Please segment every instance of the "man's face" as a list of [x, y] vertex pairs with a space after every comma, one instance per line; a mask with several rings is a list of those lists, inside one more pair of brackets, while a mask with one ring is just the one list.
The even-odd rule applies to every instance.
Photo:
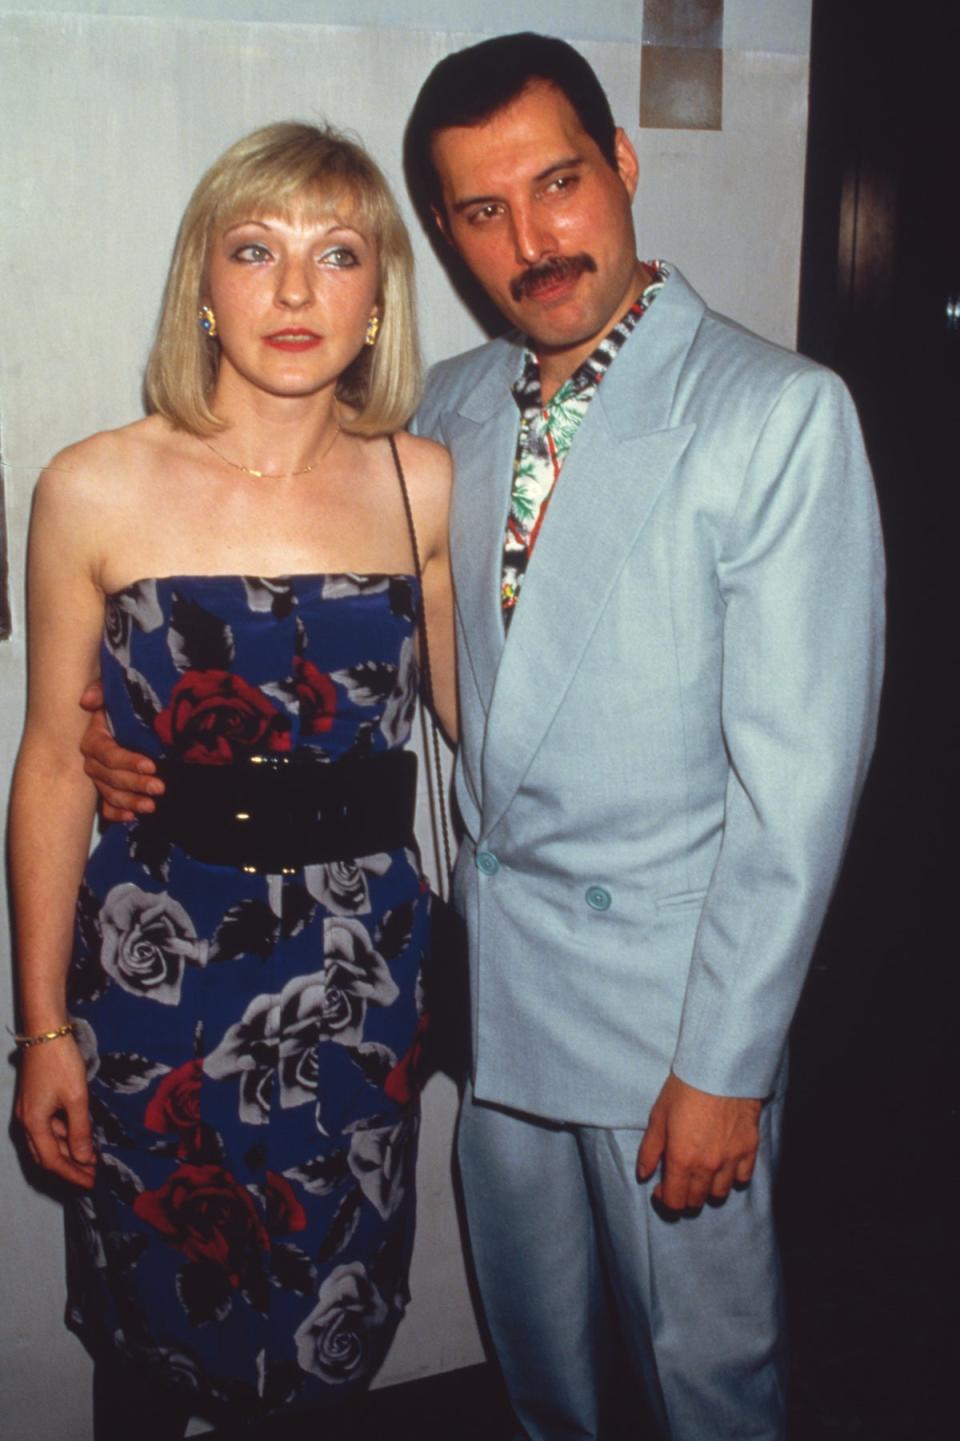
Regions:
[[616, 171], [609, 164], [592, 138], [585, 132], [566, 96], [548, 83], [534, 82], [520, 96], [480, 125], [442, 129], [434, 138], [433, 156], [441, 183], [445, 214], [436, 214], [437, 223], [501, 311], [535, 342], [539, 353], [570, 374], [631, 304], [640, 285], [630, 204], [637, 183], [637, 159], [623, 131], [616, 131]]

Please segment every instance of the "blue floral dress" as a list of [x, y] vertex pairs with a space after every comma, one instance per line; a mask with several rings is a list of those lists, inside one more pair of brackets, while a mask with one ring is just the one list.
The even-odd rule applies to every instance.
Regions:
[[[133, 1358], [192, 1393], [198, 1414], [238, 1405], [248, 1416], [320, 1406], [365, 1383], [383, 1358], [404, 1309], [414, 1221], [414, 1171], [418, 1114], [414, 1081], [423, 1029], [419, 977], [428, 935], [429, 898], [416, 856], [406, 848], [269, 876], [199, 862], [139, 823], [108, 828], [88, 863], [80, 890], [68, 1002], [87, 1065], [99, 1163], [95, 1189], [68, 1204], [68, 1320], [92, 1350]], [[272, 579], [214, 576], [143, 580], [108, 598], [102, 661], [107, 710], [117, 739], [132, 748], [203, 765], [310, 746], [326, 760], [402, 747], [409, 735], [416, 697], [416, 581], [404, 576], [327, 575]]]

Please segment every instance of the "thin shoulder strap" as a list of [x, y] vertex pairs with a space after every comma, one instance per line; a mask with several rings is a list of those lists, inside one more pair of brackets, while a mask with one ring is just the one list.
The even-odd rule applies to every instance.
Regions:
[[435, 819], [439, 813], [448, 895], [451, 881], [452, 867], [447, 808], [445, 797], [438, 730], [435, 718], [434, 694], [429, 647], [422, 565], [411, 503], [394, 436], [388, 437], [394, 465], [399, 482], [414, 561], [419, 593], [418, 616], [421, 642], [424, 694], [430, 714], [430, 730], [432, 741], [432, 758], [428, 751], [426, 766], [431, 805]]

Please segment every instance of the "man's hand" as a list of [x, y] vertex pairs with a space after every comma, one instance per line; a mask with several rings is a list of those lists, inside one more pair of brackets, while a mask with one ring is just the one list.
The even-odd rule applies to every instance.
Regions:
[[673, 1212], [701, 1208], [708, 1199], [723, 1200], [735, 1183], [746, 1184], [753, 1174], [759, 1139], [758, 1123], [763, 1101], [756, 1099], [717, 1096], [696, 1089], [670, 1073], [653, 1107], [637, 1160], [637, 1177], [643, 1183], [653, 1174], [662, 1158], [663, 1172], [653, 1195]]
[[154, 801], [150, 797], [163, 794], [164, 784], [156, 775], [154, 762], [147, 757], [124, 749], [115, 741], [108, 728], [103, 707], [103, 692], [99, 683], [94, 683], [85, 690], [80, 700], [81, 707], [93, 713], [81, 742], [85, 773], [94, 781], [101, 798], [103, 818], [110, 821], [130, 821], [155, 809]]

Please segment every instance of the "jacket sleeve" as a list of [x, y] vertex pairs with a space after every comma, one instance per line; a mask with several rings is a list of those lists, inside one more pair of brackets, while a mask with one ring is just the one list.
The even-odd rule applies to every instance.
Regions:
[[883, 555], [874, 489], [853, 404], [842, 382], [826, 371], [809, 368], [793, 376], [781, 391], [757, 437], [718, 565], [718, 582], [725, 609], [723, 641], [722, 726], [729, 767], [722, 841], [696, 935], [673, 1069], [680, 1079], [713, 1094], [761, 1097], [770, 1093], [784, 1052], [787, 1033], [847, 842], [874, 743], [883, 654]]
[[441, 361], [430, 367], [425, 378], [423, 391], [418, 408], [408, 423], [408, 429], [411, 434], [444, 442], [442, 419], [445, 397], [450, 388], [456, 357], [453, 361]]

